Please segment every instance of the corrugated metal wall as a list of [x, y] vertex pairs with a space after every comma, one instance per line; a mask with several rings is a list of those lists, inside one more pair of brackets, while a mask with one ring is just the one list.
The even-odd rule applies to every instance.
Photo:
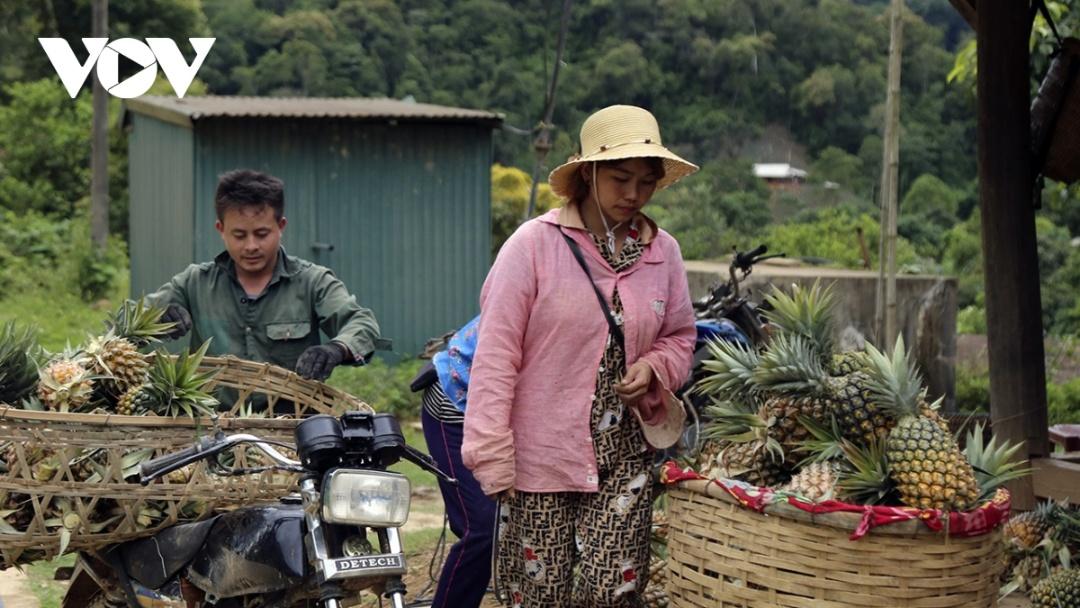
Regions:
[[134, 113], [130, 115], [132, 128], [129, 137], [129, 169], [131, 294], [136, 297], [151, 292], [193, 261], [194, 244], [193, 181], [193, 138], [191, 130]]
[[[246, 167], [271, 172], [286, 181], [286, 226], [284, 242], [288, 253], [331, 267], [363, 304], [375, 312], [385, 336], [394, 341], [394, 351], [412, 357], [427, 338], [455, 328], [478, 312], [478, 293], [490, 263], [490, 166], [492, 161], [491, 128], [466, 124], [401, 123], [396, 125], [353, 121], [262, 119], [204, 119], [196, 124], [195, 191], [196, 259], [210, 259], [223, 249], [214, 227], [213, 196], [218, 174], [233, 168]], [[332, 251], [313, 249], [316, 242], [334, 246]]]

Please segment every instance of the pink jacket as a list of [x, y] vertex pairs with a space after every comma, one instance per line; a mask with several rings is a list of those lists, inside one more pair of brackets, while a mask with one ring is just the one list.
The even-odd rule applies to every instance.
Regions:
[[662, 404], [660, 389], [678, 390], [690, 373], [695, 335], [694, 318], [683, 261], [677, 242], [647, 219], [640, 238], [647, 244], [639, 262], [617, 274], [603, 259], [583, 225], [576, 205], [568, 205], [525, 223], [505, 242], [483, 285], [480, 298], [481, 319], [471, 375], [462, 449], [463, 460], [489, 495], [512, 487], [527, 492], [597, 491], [597, 468], [590, 431], [590, 414], [596, 378], [609, 329], [592, 287], [560, 233], [564, 231], [578, 242], [600, 290], [610, 300], [617, 285], [622, 303], [628, 366], [642, 358], [653, 368], [656, 381], [645, 398]]

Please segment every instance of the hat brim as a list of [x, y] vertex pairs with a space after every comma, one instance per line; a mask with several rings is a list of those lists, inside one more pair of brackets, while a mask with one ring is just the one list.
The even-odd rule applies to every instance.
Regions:
[[663, 189], [690, 175], [698, 170], [698, 166], [683, 159], [661, 145], [650, 143], [634, 143], [620, 146], [571, 160], [554, 169], [549, 176], [549, 185], [556, 195], [569, 199], [574, 195], [574, 176], [578, 166], [584, 163], [652, 157], [661, 159], [664, 166], [665, 174], [657, 183], [657, 190]]
[[676, 444], [682, 436], [686, 419], [686, 412], [682, 402], [672, 393], [666, 389], [661, 392], [665, 409], [664, 418], [652, 424], [646, 423], [642, 418], [637, 407], [630, 407], [641, 428], [646, 441], [653, 449], [665, 449]]

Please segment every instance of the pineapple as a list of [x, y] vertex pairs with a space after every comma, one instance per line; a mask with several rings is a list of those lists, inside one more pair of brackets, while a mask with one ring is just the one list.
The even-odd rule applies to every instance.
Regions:
[[175, 324], [159, 322], [164, 313], [164, 309], [145, 304], [144, 297], [136, 301], [126, 300], [106, 323], [109, 333], [117, 338], [126, 340], [138, 347], [154, 342], [158, 342], [160, 338], [169, 332]]
[[780, 488], [783, 491], [789, 492], [813, 502], [819, 502], [833, 498], [835, 494], [836, 486], [840, 472], [840, 465], [835, 461], [812, 462], [793, 476], [790, 482]]
[[705, 373], [692, 390], [699, 394], [709, 395], [722, 401], [732, 401], [742, 403], [753, 403], [757, 401], [753, 373], [759, 362], [759, 357], [757, 352], [741, 344], [725, 341], [709, 339], [705, 344], [711, 358], [702, 362]]
[[108, 379], [108, 382], [117, 394], [122, 394], [132, 387], [140, 385], [146, 381], [149, 364], [145, 356], [141, 354], [133, 343], [126, 339], [117, 337], [110, 332], [106, 335], [92, 338], [84, 352], [91, 360], [91, 372]]
[[765, 299], [772, 308], [764, 315], [779, 334], [790, 338], [797, 336], [807, 341], [813, 348], [821, 364], [826, 367], [832, 362], [835, 346], [832, 317], [835, 309], [835, 297], [831, 286], [822, 289], [819, 281], [815, 281], [809, 289], [796, 285], [792, 285], [792, 292], [790, 296], [774, 286], [771, 293], [766, 295]]
[[[1032, 470], [1027, 466], [1027, 461], [1014, 461], [1013, 457], [1024, 445], [1019, 443], [1013, 444], [1006, 442], [998, 443], [997, 439], [992, 437], [989, 441], [984, 441], [984, 425], [978, 422], [966, 437], [964, 452], [967, 459], [974, 469], [977, 482], [981, 491], [978, 501], [980, 502], [990, 499], [999, 487], [1008, 481], [1029, 475]], [[1031, 548], [1039, 542], [1036, 540], [1026, 548]], [[1006, 524], [1006, 537], [1009, 524]]]
[[21, 329], [12, 321], [0, 326], [0, 403], [14, 404], [32, 393], [38, 379], [36, 360], [40, 352], [35, 339], [35, 330], [27, 327]]
[[116, 412], [121, 415], [134, 415], [138, 406], [140, 400], [143, 394], [143, 385], [137, 385], [130, 388], [121, 395], [117, 403]]
[[1031, 593], [1030, 597], [1033, 608], [1080, 608], [1080, 570], [1068, 569], [1052, 575], [1036, 584]]
[[861, 371], [842, 377], [832, 377], [823, 367], [812, 345], [804, 337], [781, 334], [774, 337], [767, 352], [761, 358], [758, 366], [753, 372], [753, 379], [759, 389], [784, 394], [798, 395], [808, 398], [812, 406], [804, 405], [800, 408], [800, 415], [817, 423], [823, 423], [825, 412], [834, 416], [845, 438], [858, 443], [867, 443], [876, 438], [885, 438], [894, 421], [873, 401], [867, 388], [868, 375]]
[[809, 434], [799, 422], [800, 417], [822, 422], [827, 414], [827, 404], [821, 400], [801, 397], [779, 391], [764, 391], [754, 379], [762, 360], [756, 352], [736, 343], [716, 341], [708, 343], [708, 348], [713, 358], [702, 363], [709, 374], [703, 377], [695, 387], [696, 391], [707, 394], [724, 401], [730, 401], [763, 407], [765, 412], [763, 418], [775, 420], [775, 425], [769, 430], [770, 435], [777, 440], [786, 453], [790, 454]]
[[805, 442], [812, 438], [807, 424], [818, 424], [829, 418], [828, 405], [823, 400], [804, 397], [777, 396], [767, 399], [763, 406], [768, 418], [776, 421], [770, 430], [770, 435], [776, 438], [787, 457], [787, 465], [793, 469], [798, 463], [794, 458], [796, 453]]
[[843, 455], [842, 468], [837, 485], [837, 494], [845, 500], [857, 504], [870, 505], [893, 504], [897, 503], [896, 492], [896, 483], [891, 476], [885, 441], [876, 438], [867, 445], [858, 445], [846, 440], [839, 440], [838, 447]]
[[1064, 507], [1055, 501], [1047, 501], [1038, 505], [1035, 510], [1026, 512], [1011, 518], [1004, 526], [1003, 531], [1006, 542], [1022, 550], [1033, 550], [1062, 518]]
[[942, 397], [932, 403], [928, 403], [925, 399], [925, 390], [923, 396], [920, 397], [919, 404], [919, 415], [932, 421], [947, 433], [952, 433], [947, 419], [942, 416], [939, 412], [940, 406], [944, 398]]
[[67, 412], [78, 409], [89, 401], [93, 392], [94, 382], [89, 372], [78, 359], [62, 358], [53, 361], [39, 371], [38, 396], [47, 409], [54, 411]]
[[137, 399], [135, 407], [145, 409], [154, 414], [176, 417], [182, 413], [193, 418], [201, 415], [213, 415], [217, 400], [204, 390], [213, 377], [215, 372], [200, 372], [198, 368], [209, 345], [208, 340], [195, 352], [185, 352], [174, 358], [166, 351], [159, 349], [155, 354], [155, 361], [149, 372], [147, 383], [144, 385], [142, 395]]
[[835, 377], [846, 376], [861, 371], [866, 367], [867, 361], [865, 352], [859, 351], [847, 351], [840, 353], [836, 353], [832, 355], [828, 368], [829, 374]]
[[666, 560], [653, 556], [650, 561], [648, 576], [645, 589], [641, 595], [640, 601], [640, 605], [649, 608], [663, 608], [670, 605], [670, 599], [664, 588], [667, 579], [666, 570]]
[[979, 490], [973, 469], [953, 437], [930, 419], [919, 416], [918, 402], [921, 389], [918, 375], [904, 349], [903, 339], [898, 339], [891, 358], [883, 354], [872, 346], [868, 346], [870, 365], [868, 369], [870, 393], [877, 404], [897, 421], [896, 425], [888, 434], [886, 449], [888, 460], [903, 503], [924, 509], [965, 510], [974, 506], [979, 497]]
[[761, 487], [776, 487], [790, 479], [790, 471], [786, 465], [782, 447], [770, 434], [769, 429], [776, 422], [766, 417], [767, 411], [761, 408], [756, 412], [744, 406], [739, 406], [729, 403], [717, 403], [706, 408], [705, 413], [709, 420], [703, 430], [704, 439], [721, 441], [723, 446], [716, 458], [716, 465], [710, 473], [710, 477], [736, 478]]
[[1014, 582], [1020, 590], [1027, 591], [1044, 578], [1045, 566], [1044, 560], [1041, 555], [1031, 554], [1020, 559], [1009, 569], [1008, 580]]

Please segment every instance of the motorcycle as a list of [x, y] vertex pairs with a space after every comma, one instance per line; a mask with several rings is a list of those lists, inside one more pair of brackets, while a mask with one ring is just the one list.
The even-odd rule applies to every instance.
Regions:
[[707, 345], [710, 341], [722, 340], [738, 343], [754, 349], [768, 340], [768, 328], [756, 305], [741, 285], [753, 271], [753, 266], [765, 260], [784, 256], [784, 253], [765, 255], [769, 249], [763, 244], [748, 252], [735, 251], [729, 266], [728, 278], [713, 285], [705, 296], [693, 302], [696, 330], [695, 349], [690, 378], [676, 394], [683, 402], [688, 416], [682, 439], [676, 446], [658, 454], [657, 461], [661, 463], [682, 453], [687, 453], [692, 456], [700, 449], [699, 438], [702, 413], [707, 403], [707, 397], [692, 390], [694, 386], [706, 373], [703, 362], [710, 357]]
[[[173, 526], [151, 537], [113, 546], [94, 555], [79, 555], [62, 607], [67, 608], [155, 607], [168, 608], [343, 608], [345, 597], [356, 597], [360, 590], [379, 587], [394, 608], [404, 608], [406, 563], [399, 530], [408, 518], [411, 496], [409, 479], [386, 469], [403, 458], [453, 484], [457, 481], [442, 472], [428, 456], [407, 445], [394, 415], [351, 412], [338, 417], [319, 415], [302, 420], [295, 429], [295, 448], [300, 461], [290, 459], [274, 448], [294, 446], [248, 434], [218, 434], [201, 440], [191, 447], [141, 464], [140, 481], [144, 485], [196, 461], [205, 460], [225, 474], [247, 474], [268, 468], [299, 473], [298, 493], [284, 498], [278, 504], [240, 508], [199, 522]], [[224, 466], [218, 456], [241, 444], [248, 444], [264, 453], [274, 465], [256, 470]]]

